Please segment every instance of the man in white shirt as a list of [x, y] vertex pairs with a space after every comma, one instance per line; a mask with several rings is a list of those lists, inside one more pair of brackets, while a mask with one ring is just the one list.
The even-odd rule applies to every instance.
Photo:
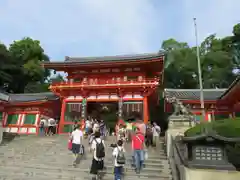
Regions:
[[83, 138], [83, 133], [80, 129], [80, 126], [78, 125], [74, 127], [74, 131], [71, 134], [70, 138], [72, 142], [72, 151], [74, 155], [75, 160], [74, 163], [76, 163], [76, 160], [80, 152], [80, 150]]
[[95, 122], [93, 126], [93, 133], [98, 132], [100, 132], [100, 127], [98, 122]]
[[[105, 149], [105, 147], [104, 140], [101, 139], [101, 135], [99, 131], [98, 131], [96, 132], [95, 133], [95, 137], [93, 141], [92, 142], [91, 146], [91, 150], [93, 153], [93, 158], [91, 167], [90, 172], [92, 174], [95, 176], [97, 176], [99, 170], [103, 170], [104, 166], [104, 160], [105, 154], [105, 150], [104, 151], [104, 155], [101, 154], [101, 152], [99, 155], [98, 153], [100, 149], [96, 149], [101, 147], [99, 146], [101, 146]], [[103, 156], [101, 157], [99, 157], [100, 154]]]
[[156, 146], [158, 142], [161, 131], [160, 125], [159, 127], [154, 121], [152, 130], [153, 132], [153, 144]]
[[122, 140], [118, 140], [117, 145], [118, 146], [114, 148], [113, 152], [112, 156], [113, 154], [114, 160], [114, 171], [115, 179], [121, 179], [123, 172], [123, 168], [126, 160], [125, 157], [125, 150], [123, 146], [123, 142]]
[[53, 135], [55, 133], [55, 129], [56, 123], [55, 119], [51, 118], [49, 118], [48, 121], [48, 133], [46, 134], [51, 135]]

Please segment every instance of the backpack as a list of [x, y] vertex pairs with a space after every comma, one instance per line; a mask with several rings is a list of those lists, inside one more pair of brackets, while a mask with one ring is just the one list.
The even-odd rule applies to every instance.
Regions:
[[122, 165], [125, 164], [126, 160], [125, 155], [123, 151], [124, 150], [119, 150], [119, 147], [118, 149], [118, 154], [116, 158], [117, 163]]
[[151, 135], [153, 132], [152, 133], [152, 128], [149, 126], [148, 125], [146, 132], [147, 135]]
[[40, 125], [41, 128], [44, 127], [44, 122], [42, 121], [41, 120]]
[[96, 157], [99, 158], [104, 158], [105, 156], [105, 150], [104, 146], [102, 142], [102, 139], [100, 143], [99, 144], [95, 138], [96, 146]]

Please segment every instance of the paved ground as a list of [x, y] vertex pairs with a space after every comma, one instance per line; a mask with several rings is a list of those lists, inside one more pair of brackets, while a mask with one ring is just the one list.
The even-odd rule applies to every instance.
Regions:
[[[71, 153], [67, 148], [67, 136], [41, 137], [26, 136], [18, 138], [7, 144], [0, 146], [0, 180], [29, 180], [27, 179], [36, 180], [53, 180], [57, 179], [70, 180], [84, 180], [91, 179], [89, 172], [90, 165], [92, 157], [91, 153], [87, 153], [86, 159], [82, 160], [78, 167], [74, 168], [72, 165], [73, 157]], [[128, 161], [126, 167], [125, 180], [138, 178], [143, 179], [151, 178], [153, 180], [158, 179], [167, 180], [171, 179], [171, 173], [169, 169], [168, 161], [163, 151], [159, 149], [149, 149], [149, 158], [146, 162], [146, 166], [141, 174], [137, 176], [131, 167], [131, 156], [130, 145], [127, 145], [126, 150], [127, 148]], [[103, 179], [109, 180], [113, 179], [113, 161], [111, 157], [112, 149], [107, 147], [106, 153], [107, 155], [105, 160], [105, 164], [107, 168], [106, 173]], [[106, 141], [107, 146], [114, 142], [113, 137]], [[83, 143], [87, 145], [87, 142]]]

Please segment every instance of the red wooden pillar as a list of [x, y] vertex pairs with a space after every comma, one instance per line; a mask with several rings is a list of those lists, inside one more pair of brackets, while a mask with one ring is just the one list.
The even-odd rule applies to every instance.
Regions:
[[148, 105], [147, 97], [146, 95], [143, 99], [143, 109], [144, 119], [144, 123], [147, 124], [149, 120], [149, 116]]
[[65, 114], [66, 104], [66, 100], [64, 97], [62, 101], [61, 115], [60, 119], [58, 132], [59, 134], [63, 133], [64, 123]]
[[36, 133], [38, 136], [39, 132], [39, 126], [41, 119], [41, 112], [39, 111], [36, 115], [36, 122], [37, 120], [36, 127]]

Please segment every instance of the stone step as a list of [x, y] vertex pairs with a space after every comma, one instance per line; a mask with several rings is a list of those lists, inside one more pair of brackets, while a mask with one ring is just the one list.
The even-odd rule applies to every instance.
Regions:
[[[5, 165], [12, 164], [22, 164], [26, 163], [26, 164], [30, 163], [35, 164], [48, 164], [54, 166], [63, 166], [69, 164], [70, 164], [73, 162], [73, 158], [71, 157], [69, 157], [64, 160], [65, 159], [53, 160], [44, 160], [38, 159], [34, 160], [34, 159], [27, 157], [23, 157], [25, 158], [17, 159], [6, 159], [0, 160], [0, 164], [7, 164]], [[154, 162], [152, 162], [147, 160], [143, 163], [147, 166], [145, 167], [161, 168], [168, 167], [168, 161]], [[111, 165], [112, 163], [113, 165], [113, 159], [109, 158], [105, 158], [105, 164]], [[93, 158], [89, 158], [87, 159], [83, 159], [80, 161], [86, 164], [90, 164], [92, 159]], [[132, 160], [131, 159], [127, 159], [126, 164], [132, 164]]]
[[[59, 147], [55, 147], [51, 146], [51, 147], [46, 146], [44, 147], [40, 147], [35, 149], [34, 147], [26, 147], [23, 149], [19, 149], [19, 147], [17, 153], [15, 149], [15, 147], [7, 148], [1, 148], [0, 155], [1, 156], [5, 155], [3, 156], [12, 155], [15, 151], [18, 156], [22, 155], [26, 155], [30, 152], [32, 153], [30, 154], [42, 155], [38, 152], [42, 152], [43, 148], [45, 150], [51, 150], [44, 153], [44, 156], [48, 156], [57, 155], [57, 153], [67, 154], [71, 154], [71, 150], [70, 152], [67, 148]], [[155, 158], [162, 157], [166, 157], [166, 153], [163, 151], [152, 150], [148, 150], [148, 154], [149, 158]], [[113, 149], [107, 148], [105, 149], [106, 153], [107, 154], [112, 154]], [[133, 150], [126, 150], [126, 156], [131, 155], [132, 151]], [[91, 154], [88, 149], [90, 148], [86, 147], [85, 148], [86, 154]]]
[[[35, 179], [33, 180], [60, 179], [66, 180], [73, 179], [91, 179], [92, 175], [88, 174], [92, 159], [92, 153], [89, 153], [87, 140], [83, 141], [86, 151], [86, 159], [81, 160], [80, 164], [75, 169], [73, 166], [73, 157], [71, 152], [67, 148], [68, 137], [66, 136], [43, 137], [25, 136], [21, 136], [15, 138], [12, 142], [5, 144], [0, 147], [0, 177], [6, 180], [21, 180]], [[158, 179], [163, 180], [171, 179], [171, 172], [164, 150], [157, 148], [149, 148], [148, 152], [149, 158], [145, 163], [145, 167], [139, 176], [137, 176], [134, 170], [131, 166], [132, 160], [131, 144], [129, 143], [125, 145], [127, 161], [125, 167], [125, 180], [135, 179], [137, 178], [145, 180], [150, 178], [154, 180]], [[105, 162], [106, 172], [103, 180], [113, 179], [113, 164], [112, 151], [113, 149], [108, 146], [116, 141], [114, 137], [111, 137], [105, 142], [106, 146], [106, 155]]]
[[[72, 167], [72, 165], [73, 161], [68, 161], [64, 163], [59, 163], [53, 162], [55, 163], [49, 162], [36, 162], [32, 161], [18, 162], [13, 162], [11, 161], [6, 163], [6, 162], [1, 161], [1, 166], [6, 167], [32, 167], [46, 169], [50, 168], [57, 169], [57, 170], [64, 169], [67, 167]], [[145, 163], [145, 166], [144, 171], [153, 172], [155, 171], [160, 172], [170, 172], [169, 167], [169, 166], [167, 163], [163, 164], [157, 164]], [[90, 167], [91, 163], [91, 160], [82, 160], [78, 166], [80, 168]], [[106, 162], [105, 160], [105, 166], [111, 169], [110, 167], [113, 167], [113, 162], [111, 161]], [[131, 163], [127, 162], [125, 166], [125, 167], [127, 170], [131, 170], [133, 169]]]
[[[54, 177], [55, 176], [48, 177], [50, 176], [42, 174], [40, 175], [22, 175], [14, 174], [10, 176], [3, 175], [2, 176], [0, 172], [1, 179], [8, 180], [45, 180], [50, 180], [48, 179], [55, 180], [92, 180], [92, 175], [89, 174], [83, 175], [76, 177], [70, 176], [72, 177], [66, 176], [58, 175]], [[139, 174], [141, 175], [137, 176], [139, 175], [128, 176], [124, 176], [124, 180], [131, 180], [135, 179], [144, 180], [149, 180], [149, 178], [144, 175]], [[158, 177], [154, 177], [156, 178], [151, 177], [151, 180], [172, 180], [172, 177], [169, 177], [162, 176]], [[114, 179], [114, 175], [112, 174], [107, 174], [103, 176], [102, 180], [112, 180]]]
[[[25, 149], [18, 150], [18, 152], [16, 152], [15, 148], [9, 148], [1, 149], [0, 154], [0, 156], [2, 156], [4, 152], [4, 156], [5, 155], [11, 154], [10, 155], [14, 152], [15, 152], [19, 155], [27, 155], [27, 153], [31, 152], [33, 154], [39, 154], [37, 153], [42, 152], [42, 149], [47, 149], [52, 150], [54, 151], [44, 153], [45, 156], [50, 156], [60, 152], [66, 154], [72, 153], [66, 148], [60, 148], [56, 147], [54, 148], [46, 146], [43, 148], [37, 148], [39, 149], [30, 148], [26, 147]], [[162, 157], [166, 156], [166, 153], [162, 151], [151, 150], [148, 150], [148, 156], [153, 158], [158, 157]], [[108, 148], [105, 149], [106, 154], [112, 154], [113, 150]], [[126, 155], [131, 155], [132, 151], [133, 150], [126, 150]], [[91, 154], [88, 149], [88, 147], [85, 147], [85, 150], [86, 154]], [[56, 150], [55, 148], [57, 148], [59, 148]]]
[[[12, 177], [17, 175], [19, 177], [23, 177], [21, 176], [28, 177], [32, 177], [32, 178], [36, 177], [47, 176], [51, 179], [53, 178], [57, 178], [62, 179], [59, 177], [67, 177], [71, 178], [78, 177], [82, 177], [83, 175], [88, 176], [89, 174], [89, 168], [84, 169], [74, 168], [75, 167], [70, 168], [60, 169], [46, 168], [26, 167], [27, 166], [21, 167], [22, 168], [12, 166], [10, 167], [5, 167], [1, 166], [0, 177], [4, 176]], [[143, 177], [154, 178], [158, 178], [160, 179], [162, 177], [167, 178], [171, 177], [171, 174], [158, 172], [159, 173], [151, 173], [142, 171], [140, 175], [137, 176]], [[134, 176], [137, 174], [133, 171], [125, 171], [124, 173], [125, 177]], [[111, 175], [113, 174], [113, 168], [105, 170], [104, 174]]]

